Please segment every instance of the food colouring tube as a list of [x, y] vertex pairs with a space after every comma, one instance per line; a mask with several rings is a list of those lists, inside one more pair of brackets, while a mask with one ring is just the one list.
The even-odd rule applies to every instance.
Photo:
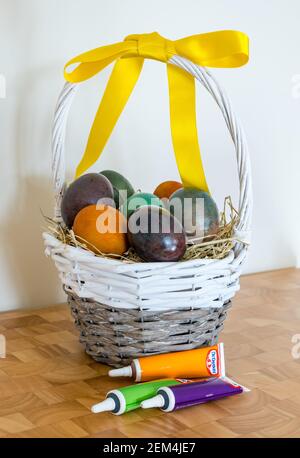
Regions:
[[164, 379], [162, 380], [157, 380], [149, 382], [131, 385], [114, 390], [108, 392], [105, 400], [91, 407], [93, 413], [109, 411], [116, 415], [120, 415], [126, 412], [139, 408], [142, 401], [146, 399], [151, 398], [155, 395], [160, 387], [165, 387], [189, 382], [189, 380]]
[[184, 384], [176, 386], [160, 387], [157, 392], [156, 396], [141, 403], [141, 407], [145, 409], [150, 408], [157, 407], [166, 412], [171, 412], [180, 409], [200, 404], [241, 393], [251, 391], [226, 377], [221, 378], [211, 378], [192, 383]]
[[214, 346], [185, 351], [162, 354], [145, 357], [133, 360], [130, 366], [122, 367], [124, 368], [114, 369], [109, 371], [109, 376], [114, 377], [133, 377], [136, 382], [153, 380], [161, 378], [199, 378], [218, 377], [225, 376], [225, 370], [224, 351], [223, 342]]

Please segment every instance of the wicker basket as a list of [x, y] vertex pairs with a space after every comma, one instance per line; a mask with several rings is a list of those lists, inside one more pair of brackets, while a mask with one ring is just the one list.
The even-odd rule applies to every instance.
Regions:
[[[86, 350], [95, 360], [115, 366], [123, 365], [133, 358], [141, 355], [184, 350], [212, 344], [217, 340], [233, 296], [239, 288], [239, 277], [247, 252], [247, 245], [238, 242], [226, 258], [219, 260], [212, 259], [157, 263], [134, 263], [97, 256], [79, 247], [74, 247], [64, 244], [48, 233], [44, 233], [46, 252], [54, 261], [65, 289], [75, 322], [80, 332], [80, 339]], [[221, 110], [235, 146], [240, 186], [239, 210], [240, 220], [236, 229], [240, 240], [249, 238], [252, 198], [250, 167], [247, 148], [243, 132], [233, 113], [229, 102], [225, 94], [209, 71], [179, 56], [173, 56], [169, 62], [182, 68], [199, 80], [214, 98]], [[60, 206], [65, 184], [64, 143], [67, 115], [77, 88], [75, 84], [67, 83], [60, 96], [56, 110], [53, 134], [53, 175], [56, 201], [55, 210], [56, 221], [61, 221]]]

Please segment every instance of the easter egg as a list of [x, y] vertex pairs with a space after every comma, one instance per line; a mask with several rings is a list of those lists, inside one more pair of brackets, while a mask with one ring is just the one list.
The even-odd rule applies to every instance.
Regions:
[[86, 244], [88, 248], [96, 253], [98, 249], [101, 253], [121, 255], [128, 250], [127, 229], [127, 222], [123, 214], [113, 207], [105, 205], [98, 206], [94, 205], [90, 205], [81, 209], [75, 218], [73, 230], [79, 241]]
[[83, 175], [71, 183], [64, 194], [61, 205], [61, 212], [63, 220], [67, 227], [71, 228], [78, 212], [83, 208], [89, 205], [96, 204], [101, 200], [101, 203], [110, 205], [114, 205], [113, 200], [113, 188], [109, 180], [104, 176], [97, 173], [90, 173]]
[[162, 199], [164, 198], [169, 199], [172, 194], [179, 189], [183, 187], [182, 183], [180, 183], [176, 181], [165, 181], [158, 185], [154, 192], [155, 195]]
[[216, 234], [219, 228], [219, 212], [216, 204], [212, 198], [207, 192], [191, 188], [177, 190], [170, 198], [169, 207], [170, 212], [179, 219], [184, 227], [187, 237], [200, 239], [206, 237]]
[[153, 194], [150, 193], [138, 192], [129, 197], [121, 208], [122, 213], [129, 219], [132, 214], [139, 208], [145, 206], [151, 205], [153, 206], [164, 207], [163, 203], [158, 197]]
[[155, 206], [144, 206], [135, 211], [130, 218], [128, 222], [128, 238], [131, 245], [133, 246], [137, 253], [143, 260], [151, 262], [178, 261], [184, 254], [186, 250], [186, 239], [183, 227], [180, 222], [169, 213], [166, 209]]
[[117, 209], [135, 192], [131, 184], [124, 176], [117, 172], [112, 170], [105, 170], [99, 173], [103, 175], [108, 178], [113, 187], [114, 195], [114, 199]]

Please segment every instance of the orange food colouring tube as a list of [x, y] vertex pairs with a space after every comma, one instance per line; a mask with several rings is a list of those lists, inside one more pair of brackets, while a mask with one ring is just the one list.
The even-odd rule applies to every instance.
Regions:
[[139, 358], [132, 361], [131, 365], [122, 368], [110, 370], [108, 376], [115, 377], [130, 377], [134, 378], [136, 382], [140, 382], [149, 381], [160, 378], [194, 378], [221, 377], [225, 376], [225, 370], [224, 351], [223, 342], [214, 346], [185, 351], [162, 354]]

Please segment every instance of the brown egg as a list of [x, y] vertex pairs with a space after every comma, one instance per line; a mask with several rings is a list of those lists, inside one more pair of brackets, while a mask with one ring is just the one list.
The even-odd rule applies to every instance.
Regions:
[[83, 175], [70, 184], [63, 197], [61, 205], [61, 209], [62, 217], [67, 227], [71, 228], [78, 212], [83, 208], [92, 204], [97, 204], [101, 199], [101, 203], [114, 206], [114, 201], [113, 199], [114, 195], [113, 188], [109, 180], [103, 175], [96, 173], [89, 173], [84, 175]]

